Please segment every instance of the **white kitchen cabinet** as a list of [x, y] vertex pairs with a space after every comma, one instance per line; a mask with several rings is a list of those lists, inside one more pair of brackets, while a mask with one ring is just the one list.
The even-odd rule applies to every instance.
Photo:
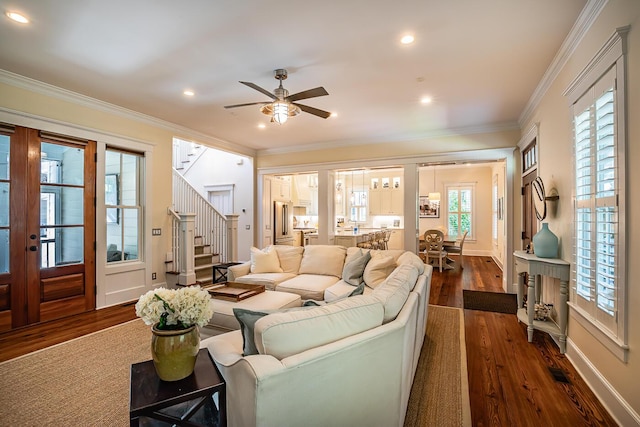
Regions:
[[290, 181], [276, 177], [271, 178], [271, 201], [291, 201], [291, 185]]
[[398, 176], [393, 177], [383, 176], [371, 178], [371, 185], [369, 191], [369, 215], [403, 215], [403, 211], [404, 191], [401, 185], [401, 178]]
[[273, 243], [273, 232], [272, 228], [273, 220], [273, 210], [272, 187], [272, 183], [273, 179], [270, 177], [264, 177], [263, 186], [262, 209], [262, 248], [267, 247]]

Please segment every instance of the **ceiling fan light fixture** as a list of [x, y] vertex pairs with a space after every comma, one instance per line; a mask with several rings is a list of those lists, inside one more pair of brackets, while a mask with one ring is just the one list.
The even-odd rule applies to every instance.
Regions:
[[281, 102], [277, 102], [273, 104], [273, 118], [275, 122], [279, 124], [283, 124], [287, 121], [289, 114], [289, 107], [287, 103]]
[[267, 104], [261, 107], [260, 111], [264, 114], [271, 117], [271, 122], [275, 122], [279, 124], [283, 124], [291, 117], [298, 115], [301, 111], [299, 107], [293, 104], [282, 101], [275, 101], [275, 102]]

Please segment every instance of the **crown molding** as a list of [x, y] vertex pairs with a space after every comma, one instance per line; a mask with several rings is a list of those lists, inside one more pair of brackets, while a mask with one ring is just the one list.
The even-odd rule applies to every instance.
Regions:
[[547, 69], [520, 116], [518, 122], [522, 128], [530, 120], [531, 116], [552, 84], [568, 61], [571, 56], [585, 35], [608, 2], [608, 0], [588, 0], [569, 33], [565, 39], [550, 65]]
[[110, 114], [173, 132], [175, 137], [179, 137], [183, 139], [191, 139], [205, 145], [233, 153], [254, 157], [257, 151], [250, 148], [225, 141], [180, 125], [109, 103], [36, 80], [10, 72], [6, 70], [0, 69], [0, 83], [27, 90], [59, 100]]
[[490, 133], [516, 130], [520, 130], [520, 125], [516, 122], [505, 122], [505, 123], [444, 129], [423, 133], [409, 137], [402, 136], [390, 137], [384, 140], [375, 141], [369, 140], [347, 140], [333, 141], [287, 147], [262, 149], [257, 151], [257, 156], [276, 155], [314, 151], [368, 145], [385, 144], [407, 142], [417, 142], [437, 138], [443, 138], [455, 136]]

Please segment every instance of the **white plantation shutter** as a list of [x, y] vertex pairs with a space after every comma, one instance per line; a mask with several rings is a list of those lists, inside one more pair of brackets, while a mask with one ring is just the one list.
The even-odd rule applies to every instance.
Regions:
[[620, 190], [618, 180], [618, 159], [616, 143], [616, 70], [614, 66], [574, 104], [575, 191], [575, 208], [574, 253], [575, 259], [574, 284], [579, 306], [584, 309], [611, 333], [617, 334], [619, 249], [618, 234], [618, 194]]

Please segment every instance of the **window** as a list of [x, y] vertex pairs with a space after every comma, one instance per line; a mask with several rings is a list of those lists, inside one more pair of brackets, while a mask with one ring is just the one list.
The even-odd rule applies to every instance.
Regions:
[[141, 192], [141, 169], [143, 157], [138, 154], [107, 149], [105, 165], [105, 213], [107, 233], [107, 263], [135, 260], [139, 260], [142, 239], [141, 224], [142, 219]]
[[472, 239], [474, 235], [474, 225], [473, 204], [474, 185], [456, 185], [452, 186], [447, 186], [447, 234], [450, 236], [457, 236], [461, 238], [465, 231], [469, 232], [467, 237]]
[[364, 191], [352, 191], [350, 201], [350, 209], [349, 220], [353, 222], [367, 222], [367, 193]]
[[625, 136], [624, 123], [624, 70], [621, 37], [617, 34], [610, 41], [613, 47], [610, 52], [617, 52], [612, 63], [597, 59], [600, 65], [594, 67], [568, 91], [572, 101], [574, 136], [575, 177], [574, 224], [574, 270], [572, 276], [571, 306], [580, 316], [578, 320], [595, 326], [594, 335], [610, 348], [613, 341], [618, 347], [613, 353], [626, 360], [626, 352], [619, 351], [626, 348], [626, 335], [624, 323], [626, 277], [624, 273], [625, 254], [624, 229], [624, 170]]

